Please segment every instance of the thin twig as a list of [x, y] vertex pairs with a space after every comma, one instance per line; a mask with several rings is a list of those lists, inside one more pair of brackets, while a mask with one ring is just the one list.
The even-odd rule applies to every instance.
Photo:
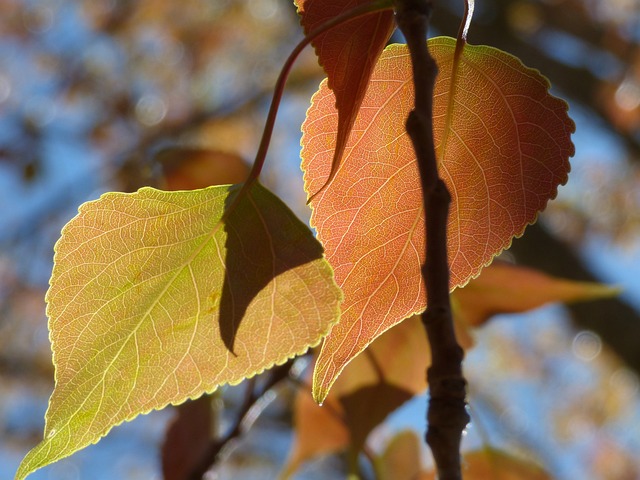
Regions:
[[189, 476], [189, 480], [201, 480], [203, 476], [218, 460], [224, 449], [233, 441], [242, 435], [249, 427], [247, 420], [256, 416], [250, 414], [264, 395], [280, 382], [288, 377], [294, 360], [290, 360], [282, 366], [276, 366], [270, 371], [270, 375], [267, 381], [260, 388], [256, 388], [255, 376], [247, 382], [247, 393], [238, 413], [235, 421], [233, 425], [225, 435], [211, 442], [201, 460], [193, 470]]
[[260, 143], [252, 168], [247, 179], [242, 186], [235, 199], [225, 211], [227, 217], [240, 200], [258, 179], [265, 162], [273, 131], [278, 110], [288, 76], [297, 58], [304, 48], [311, 43], [321, 35], [340, 25], [345, 24], [358, 18], [392, 8], [391, 0], [374, 0], [370, 2], [359, 5], [340, 14], [328, 20], [308, 33], [304, 37], [293, 50], [285, 62], [275, 85], [273, 96]]
[[407, 132], [413, 143], [419, 168], [426, 221], [426, 260], [422, 270], [427, 292], [427, 309], [422, 316], [432, 352], [432, 364], [427, 373], [430, 396], [427, 418], [428, 425], [426, 441], [433, 453], [439, 480], [458, 480], [462, 479], [459, 452], [462, 434], [469, 421], [466, 405], [466, 382], [462, 373], [463, 350], [458, 344], [454, 333], [449, 294], [449, 269], [447, 257], [447, 221], [451, 198], [446, 186], [438, 174], [432, 123], [433, 94], [437, 72], [437, 65], [429, 53], [426, 41], [429, 20], [433, 6], [431, 0], [396, 0], [396, 16], [398, 25], [407, 41], [413, 67], [415, 106], [409, 115], [406, 125]]

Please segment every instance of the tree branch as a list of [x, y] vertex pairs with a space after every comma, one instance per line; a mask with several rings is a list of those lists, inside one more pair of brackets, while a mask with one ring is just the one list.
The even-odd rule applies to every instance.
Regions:
[[427, 373], [430, 396], [427, 418], [428, 425], [426, 440], [432, 451], [440, 480], [461, 480], [460, 455], [459, 451], [463, 431], [469, 421], [466, 405], [466, 382], [462, 373], [463, 350], [458, 344], [454, 333], [449, 294], [449, 269], [447, 257], [447, 221], [451, 198], [446, 186], [438, 175], [434, 141], [432, 116], [434, 87], [437, 74], [437, 65], [429, 53], [426, 42], [428, 24], [433, 6], [431, 0], [396, 0], [396, 13], [398, 26], [406, 38], [412, 62], [415, 94], [415, 106], [407, 118], [406, 128], [414, 147], [419, 168], [426, 222], [426, 259], [422, 272], [427, 292], [427, 309], [422, 316], [432, 352], [432, 364]]
[[222, 452], [230, 443], [242, 435], [248, 429], [247, 419], [256, 417], [250, 414], [267, 391], [271, 389], [280, 382], [288, 377], [294, 360], [290, 360], [281, 366], [275, 366], [270, 372], [268, 380], [260, 388], [256, 388], [256, 376], [249, 380], [248, 385], [248, 391], [239, 411], [235, 422], [225, 435], [211, 442], [198, 464], [193, 470], [189, 476], [189, 480], [201, 480], [204, 475], [220, 458]]

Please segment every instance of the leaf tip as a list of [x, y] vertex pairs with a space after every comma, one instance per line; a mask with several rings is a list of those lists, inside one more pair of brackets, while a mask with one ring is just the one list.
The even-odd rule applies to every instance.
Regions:
[[323, 406], [325, 400], [328, 395], [329, 391], [337, 376], [329, 383], [325, 382], [326, 374], [321, 382], [318, 378], [318, 371], [314, 369], [313, 378], [312, 393], [312, 397], [315, 403], [319, 406]]
[[610, 298], [618, 296], [624, 292], [624, 288], [619, 285], [610, 285], [604, 284], [587, 282], [584, 286], [584, 295], [575, 301], [586, 300], [596, 300]]

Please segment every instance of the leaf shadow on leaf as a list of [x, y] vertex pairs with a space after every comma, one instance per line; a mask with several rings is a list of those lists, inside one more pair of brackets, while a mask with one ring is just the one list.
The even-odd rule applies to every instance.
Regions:
[[[225, 247], [225, 273], [220, 301], [219, 316], [220, 335], [225, 346], [234, 356], [238, 356], [235, 350], [235, 340], [242, 321], [249, 306], [266, 287], [273, 289], [273, 294], [259, 306], [264, 312], [265, 321], [269, 321], [278, 300], [275, 295], [277, 288], [291, 288], [287, 286], [278, 286], [277, 277], [287, 271], [322, 258], [323, 250], [318, 242], [305, 242], [303, 236], [291, 224], [291, 219], [276, 210], [289, 208], [282, 202], [277, 209], [270, 203], [260, 202], [259, 195], [265, 188], [256, 184], [247, 193], [245, 197], [228, 212], [237, 195], [229, 195], [226, 200], [224, 229], [227, 233]], [[270, 232], [291, 232], [299, 238], [290, 238], [295, 247], [280, 244], [272, 238]], [[293, 305], [291, 321], [297, 321]], [[285, 304], [279, 308], [288, 308]]]

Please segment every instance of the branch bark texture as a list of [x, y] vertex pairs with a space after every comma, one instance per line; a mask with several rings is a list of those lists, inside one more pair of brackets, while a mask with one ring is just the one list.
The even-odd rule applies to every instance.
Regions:
[[434, 3], [429, 0], [396, 0], [396, 16], [398, 25], [406, 39], [412, 62], [415, 98], [415, 105], [406, 122], [406, 130], [413, 143], [419, 168], [426, 221], [426, 259], [422, 272], [427, 292], [427, 309], [422, 316], [432, 352], [432, 364], [427, 373], [430, 396], [427, 417], [426, 441], [432, 451], [440, 480], [457, 480], [462, 478], [459, 453], [462, 434], [469, 421], [469, 416], [466, 410], [466, 383], [462, 371], [463, 350], [458, 344], [455, 336], [449, 297], [449, 268], [447, 256], [447, 222], [451, 198], [446, 186], [438, 174], [433, 132], [433, 94], [437, 70], [437, 65], [428, 50], [426, 41], [429, 21]]

